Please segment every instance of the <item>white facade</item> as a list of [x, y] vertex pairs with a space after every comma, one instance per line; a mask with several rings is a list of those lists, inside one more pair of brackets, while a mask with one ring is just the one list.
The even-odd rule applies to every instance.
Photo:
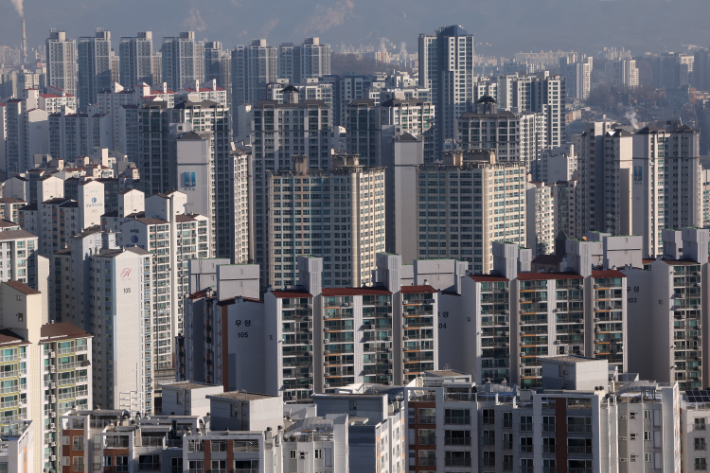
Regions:
[[47, 85], [58, 88], [73, 96], [77, 96], [76, 71], [77, 52], [76, 45], [76, 41], [67, 39], [65, 31], [51, 31], [49, 37], [46, 41]]

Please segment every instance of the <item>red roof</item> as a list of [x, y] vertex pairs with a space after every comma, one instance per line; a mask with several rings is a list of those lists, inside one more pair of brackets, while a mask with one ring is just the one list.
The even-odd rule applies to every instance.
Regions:
[[585, 279], [580, 275], [573, 273], [535, 272], [537, 273], [519, 273], [516, 279], [525, 281], [528, 280], [549, 280], [556, 279], [554, 280], [571, 279]]
[[350, 288], [328, 288], [322, 290], [322, 296], [349, 296], [372, 295], [391, 295], [392, 293], [384, 287], [367, 287], [357, 288], [354, 287]]
[[438, 291], [430, 285], [420, 285], [418, 286], [413, 285], [409, 286], [401, 286], [400, 293], [407, 294], [430, 293], [435, 293]]
[[61, 96], [54, 94], [49, 93], [47, 94], [40, 94], [40, 97], [47, 98], [61, 98]]
[[271, 293], [277, 298], [312, 298], [313, 296], [309, 293], [304, 290], [276, 290]]
[[592, 272], [592, 277], [597, 278], [624, 278], [627, 276], [619, 270], [596, 270]]
[[510, 280], [502, 276], [490, 275], [469, 275], [470, 278], [477, 282], [506, 282]]
[[[647, 263], [651, 263], [655, 261], [655, 259], [649, 258], [645, 258], [641, 260], [644, 264]], [[708, 259], [710, 262], [710, 257]]]

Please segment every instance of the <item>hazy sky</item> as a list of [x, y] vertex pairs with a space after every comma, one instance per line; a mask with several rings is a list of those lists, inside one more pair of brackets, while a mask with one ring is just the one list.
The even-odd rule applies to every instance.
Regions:
[[440, 25], [458, 23], [476, 36], [479, 52], [508, 56], [520, 51], [559, 49], [593, 53], [605, 46], [628, 47], [636, 56], [647, 51], [679, 50], [690, 43], [709, 47], [710, 0], [342, 0], [331, 2], [312, 0], [278, 1], [266, 0], [0, 0], [6, 6], [0, 21], [0, 44], [19, 45], [21, 25], [18, 9], [23, 9], [27, 23], [29, 48], [42, 47], [50, 28], [64, 29], [70, 37], [91, 36], [98, 26], [111, 30], [117, 48], [119, 36], [133, 36], [136, 31], [153, 30], [157, 50], [163, 36], [174, 35], [186, 30], [195, 30], [199, 39], [221, 40], [227, 48], [264, 36], [273, 44], [287, 41], [298, 42], [305, 36], [317, 36], [334, 45], [378, 44], [382, 36], [397, 44], [406, 42], [408, 52], [416, 51], [418, 33], [432, 32]]

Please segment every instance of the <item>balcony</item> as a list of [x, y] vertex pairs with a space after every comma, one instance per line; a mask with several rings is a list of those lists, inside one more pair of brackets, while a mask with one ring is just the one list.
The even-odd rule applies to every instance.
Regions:
[[445, 466], [452, 467], [470, 467], [471, 465], [471, 459], [469, 458], [456, 459], [450, 458], [446, 458], [445, 461]]
[[436, 423], [436, 417], [434, 416], [419, 416], [417, 420], [419, 424], [431, 425], [435, 425]]
[[569, 454], [586, 455], [590, 455], [592, 452], [592, 447], [582, 446], [568, 446], [567, 449], [567, 453]]

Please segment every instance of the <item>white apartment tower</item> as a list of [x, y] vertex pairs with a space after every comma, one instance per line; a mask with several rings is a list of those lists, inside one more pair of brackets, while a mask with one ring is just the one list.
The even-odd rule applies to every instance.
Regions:
[[77, 58], [76, 41], [67, 39], [65, 31], [60, 31], [52, 30], [46, 44], [47, 85], [55, 87], [60, 89], [71, 95], [76, 96], [77, 92], [76, 77], [76, 62]]
[[526, 234], [527, 246], [533, 250], [533, 257], [541, 255], [551, 254], [555, 252], [555, 238], [557, 235], [557, 231], [555, 227], [555, 216], [554, 195], [553, 188], [547, 185], [543, 182], [535, 181], [527, 182], [526, 197]]
[[[523, 164], [515, 161], [498, 161], [495, 152], [489, 150], [473, 151], [458, 151], [444, 151], [444, 162], [439, 164], [411, 164], [395, 167], [395, 192], [403, 192], [403, 198], [395, 203], [396, 231], [403, 235], [401, 241], [402, 250], [395, 248], [406, 262], [416, 259], [452, 258], [470, 262], [470, 270], [479, 274], [493, 270], [493, 261], [490, 250], [493, 241], [510, 241], [524, 246], [526, 241], [526, 172]], [[416, 241], [416, 246], [409, 244], [404, 240]]]
[[195, 40], [195, 34], [193, 30], [188, 32], [181, 32], [179, 37], [167, 37], [163, 38], [163, 44], [160, 50], [162, 54], [162, 81], [166, 83], [171, 90], [179, 90], [186, 84], [194, 82], [195, 80], [204, 81], [204, 62], [203, 43]]
[[303, 44], [294, 48], [293, 53], [293, 83], [305, 84], [308, 79], [317, 79], [326, 75], [330, 75], [331, 63], [331, 52], [330, 45], [326, 44], [321, 44], [319, 38], [315, 37], [305, 39]]
[[307, 168], [304, 157], [296, 156], [293, 171], [283, 171], [273, 174], [268, 170], [269, 219], [268, 258], [269, 286], [284, 288], [297, 284], [298, 278], [296, 260], [299, 255], [311, 255], [324, 258], [323, 284], [330, 287], [339, 286], [351, 286], [358, 287], [371, 284], [376, 255], [385, 251], [385, 172], [383, 168], [359, 166], [357, 156], [338, 156], [334, 158], [330, 172]]
[[701, 177], [699, 157], [699, 132], [686, 125], [673, 125], [669, 128], [647, 127], [633, 136], [633, 234], [644, 236], [644, 256], [653, 257], [663, 254], [663, 229], [667, 228], [698, 227], [702, 226], [702, 200]]
[[97, 95], [101, 90], [110, 89], [112, 82], [112, 51], [110, 31], [98, 29], [93, 37], [80, 37], [77, 44], [78, 54], [78, 92], [79, 106], [82, 111], [86, 111], [89, 106], [97, 103]]
[[[254, 117], [252, 128], [252, 153], [254, 165], [254, 191], [255, 263], [262, 264], [264, 270], [267, 270], [269, 224], [268, 219], [268, 171], [276, 173], [286, 170], [293, 170], [296, 156], [303, 156], [307, 167], [324, 170], [330, 169], [332, 160], [330, 149], [331, 112], [324, 102], [316, 100], [299, 101], [297, 92], [288, 93], [284, 98], [285, 103], [266, 101], [261, 102], [253, 109]], [[269, 278], [265, 272], [260, 279], [265, 283]]]
[[276, 82], [279, 76], [279, 63], [278, 48], [268, 45], [265, 39], [253, 40], [249, 46], [239, 45], [232, 52], [232, 108], [236, 109], [237, 105], [248, 104], [255, 105], [259, 102], [266, 99], [266, 87], [269, 82]]
[[639, 72], [634, 59], [621, 59], [607, 61], [605, 65], [605, 83], [606, 85], [618, 88], [634, 88], [639, 86]]
[[438, 146], [442, 147], [445, 140], [456, 138], [456, 120], [465, 112], [470, 110], [474, 101], [472, 94], [474, 81], [474, 63], [475, 59], [473, 35], [468, 33], [460, 26], [441, 27], [435, 34], [423, 34], [419, 36], [419, 85], [431, 89], [433, 102], [437, 109]]
[[583, 55], [578, 62], [575, 58], [560, 58], [560, 67], [561, 75], [565, 78], [566, 84], [567, 97], [572, 97], [582, 101], [587, 99], [591, 90], [591, 75], [593, 67], [593, 58]]
[[145, 32], [138, 32], [135, 37], [121, 37], [119, 46], [120, 66], [120, 84], [127, 89], [133, 89], [141, 84], [154, 85], [153, 68], [153, 39], [152, 32], [147, 31]]

